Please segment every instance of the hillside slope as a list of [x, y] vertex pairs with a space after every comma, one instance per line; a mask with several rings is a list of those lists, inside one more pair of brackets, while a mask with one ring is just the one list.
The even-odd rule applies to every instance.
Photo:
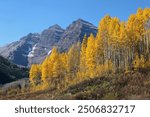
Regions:
[[150, 73], [149, 71], [145, 73], [133, 72], [131, 72], [126, 74], [122, 74], [105, 76], [106, 77], [95, 78], [83, 81], [75, 85], [71, 85], [71, 86], [65, 89], [59, 90], [61, 89], [51, 89], [42, 91], [32, 92], [19, 93], [14, 95], [0, 96], [0, 99], [35, 99], [33, 100], [41, 99], [54, 99], [77, 100], [81, 100], [86, 99], [84, 100], [89, 100], [114, 99], [150, 99], [150, 88], [149, 90], [150, 84]]
[[6, 59], [0, 56], [0, 84], [3, 84], [11, 82], [22, 78], [28, 77], [28, 69], [19, 67], [18, 66], [11, 63]]
[[108, 76], [92, 79], [87, 80], [80, 83], [76, 85], [72, 86], [71, 86], [65, 91], [61, 93], [62, 94], [55, 99], [71, 99], [86, 100], [90, 100], [113, 99], [150, 99], [150, 88], [149, 90], [150, 82], [150, 72], [145, 73], [131, 72], [132, 73], [115, 75]]

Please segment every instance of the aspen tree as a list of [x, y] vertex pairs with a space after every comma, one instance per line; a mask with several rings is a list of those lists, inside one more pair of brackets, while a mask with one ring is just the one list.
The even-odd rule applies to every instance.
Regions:
[[86, 51], [87, 43], [87, 39], [86, 35], [85, 35], [82, 42], [80, 54], [80, 68], [79, 75], [80, 73], [79, 77], [85, 77], [86, 69]]
[[44, 83], [46, 80], [46, 78], [47, 80], [49, 76], [48, 75], [49, 71], [48, 58], [47, 56], [46, 59], [43, 61], [42, 66], [42, 78], [41, 78]]
[[93, 34], [91, 34], [89, 38], [88, 37], [86, 52], [86, 65], [87, 73], [89, 76], [89, 77], [93, 78], [95, 75], [96, 61], [96, 53], [95, 42], [95, 38]]
[[31, 83], [31, 84], [35, 86], [41, 82], [41, 65], [33, 64], [30, 69], [30, 76], [29, 74], [30, 79], [29, 79]]
[[104, 49], [104, 53], [103, 51], [104, 55], [104, 59], [105, 61], [109, 59], [109, 55], [108, 51], [109, 47], [108, 48], [109, 34], [109, 26], [111, 19], [112, 18], [108, 15], [107, 15], [100, 21], [98, 29], [98, 34], [101, 38], [103, 41], [103, 43], [104, 47], [103, 45]]
[[75, 78], [73, 77], [75, 77], [77, 72], [78, 72], [79, 68], [80, 60], [80, 43], [76, 43], [78, 44], [73, 44], [69, 50], [68, 53], [68, 57], [67, 61], [68, 61], [67, 69], [69, 77]]

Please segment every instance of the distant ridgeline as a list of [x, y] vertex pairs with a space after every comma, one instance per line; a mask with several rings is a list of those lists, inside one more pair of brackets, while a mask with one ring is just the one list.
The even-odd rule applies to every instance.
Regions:
[[106, 75], [118, 73], [126, 73], [132, 71], [150, 71], [150, 9], [146, 7], [143, 11], [140, 7], [136, 14], [132, 14], [129, 18], [127, 22], [122, 22], [116, 17], [105, 16], [100, 22], [98, 27], [98, 31], [96, 37], [92, 34], [88, 37], [85, 35], [82, 43], [78, 42], [78, 43], [72, 45], [68, 51], [68, 52], [61, 53], [56, 50], [58, 49], [54, 47], [49, 57], [46, 58], [42, 64], [32, 64], [30, 71], [30, 80], [33, 87], [38, 86], [36, 87], [42, 88], [42, 86], [50, 87], [61, 88], [65, 87], [73, 83], [73, 84], [84, 80], [90, 78], [99, 77], [103, 75]]

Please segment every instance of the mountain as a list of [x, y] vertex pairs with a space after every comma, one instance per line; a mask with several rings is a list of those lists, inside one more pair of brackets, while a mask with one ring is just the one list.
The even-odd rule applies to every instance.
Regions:
[[39, 63], [44, 60], [46, 56], [50, 54], [51, 51], [53, 46], [56, 46], [58, 42], [61, 38], [62, 34], [64, 33], [64, 29], [62, 29], [59, 25], [55, 24], [57, 25], [54, 25], [43, 31], [42, 32], [40, 36], [40, 38], [38, 42], [32, 47], [32, 51], [29, 53], [28, 58], [28, 64], [30, 65], [34, 63]]
[[62, 29], [59, 25], [56, 24], [42, 31], [41, 34], [35, 33], [31, 33], [26, 36], [25, 36], [18, 41], [7, 45], [1, 48], [0, 49], [0, 55], [8, 59], [12, 62], [18, 65], [25, 66], [29, 66], [34, 63], [41, 63], [45, 58], [47, 56], [51, 53], [51, 51], [54, 46], [58, 47], [59, 51], [66, 51], [72, 44], [82, 40], [85, 34], [88, 36], [89, 36], [92, 32], [95, 36], [97, 32], [97, 27], [90, 23], [81, 19], [79, 19], [75, 21], [66, 28], [66, 30]]
[[28, 76], [28, 69], [22, 67], [18, 67], [17, 65], [11, 63], [6, 59], [0, 56], [0, 84], [3, 84], [18, 80], [19, 79], [23, 78], [27, 78]]
[[37, 34], [33, 34], [31, 33], [26, 36], [22, 37], [19, 41], [15, 42], [12, 43], [7, 45], [4, 47], [0, 48], [0, 53], [1, 55], [9, 60], [14, 63], [19, 65], [26, 66], [28, 65], [28, 55], [34, 45], [39, 41], [40, 35], [36, 33]]
[[97, 27], [90, 23], [81, 19], [77, 19], [79, 20], [73, 22], [73, 23], [68, 26], [61, 38], [59, 42], [58, 43], [58, 48], [62, 51], [67, 50], [72, 44], [77, 42], [79, 41], [81, 42], [85, 34], [88, 36], [89, 36], [92, 32], [95, 36], [97, 32]]

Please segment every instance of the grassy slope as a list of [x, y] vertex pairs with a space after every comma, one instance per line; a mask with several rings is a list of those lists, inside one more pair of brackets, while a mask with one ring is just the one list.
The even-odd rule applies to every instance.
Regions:
[[150, 73], [145, 74], [139, 73], [130, 73], [128, 74], [124, 74], [116, 75], [105, 77], [97, 78], [88, 80], [81, 83], [77, 85], [69, 87], [66, 91], [64, 91], [60, 97], [57, 98], [60, 99], [92, 99], [90, 100], [95, 99], [150, 99]]
[[3, 99], [150, 99], [150, 73], [149, 71], [146, 73], [140, 73], [134, 72], [125, 74], [113, 75], [97, 78], [87, 80], [75, 85], [71, 86], [67, 89], [61, 91], [59, 90], [54, 89], [52, 90], [48, 90], [30, 93], [21, 93], [17, 95], [12, 95], [1, 97], [0, 98]]

